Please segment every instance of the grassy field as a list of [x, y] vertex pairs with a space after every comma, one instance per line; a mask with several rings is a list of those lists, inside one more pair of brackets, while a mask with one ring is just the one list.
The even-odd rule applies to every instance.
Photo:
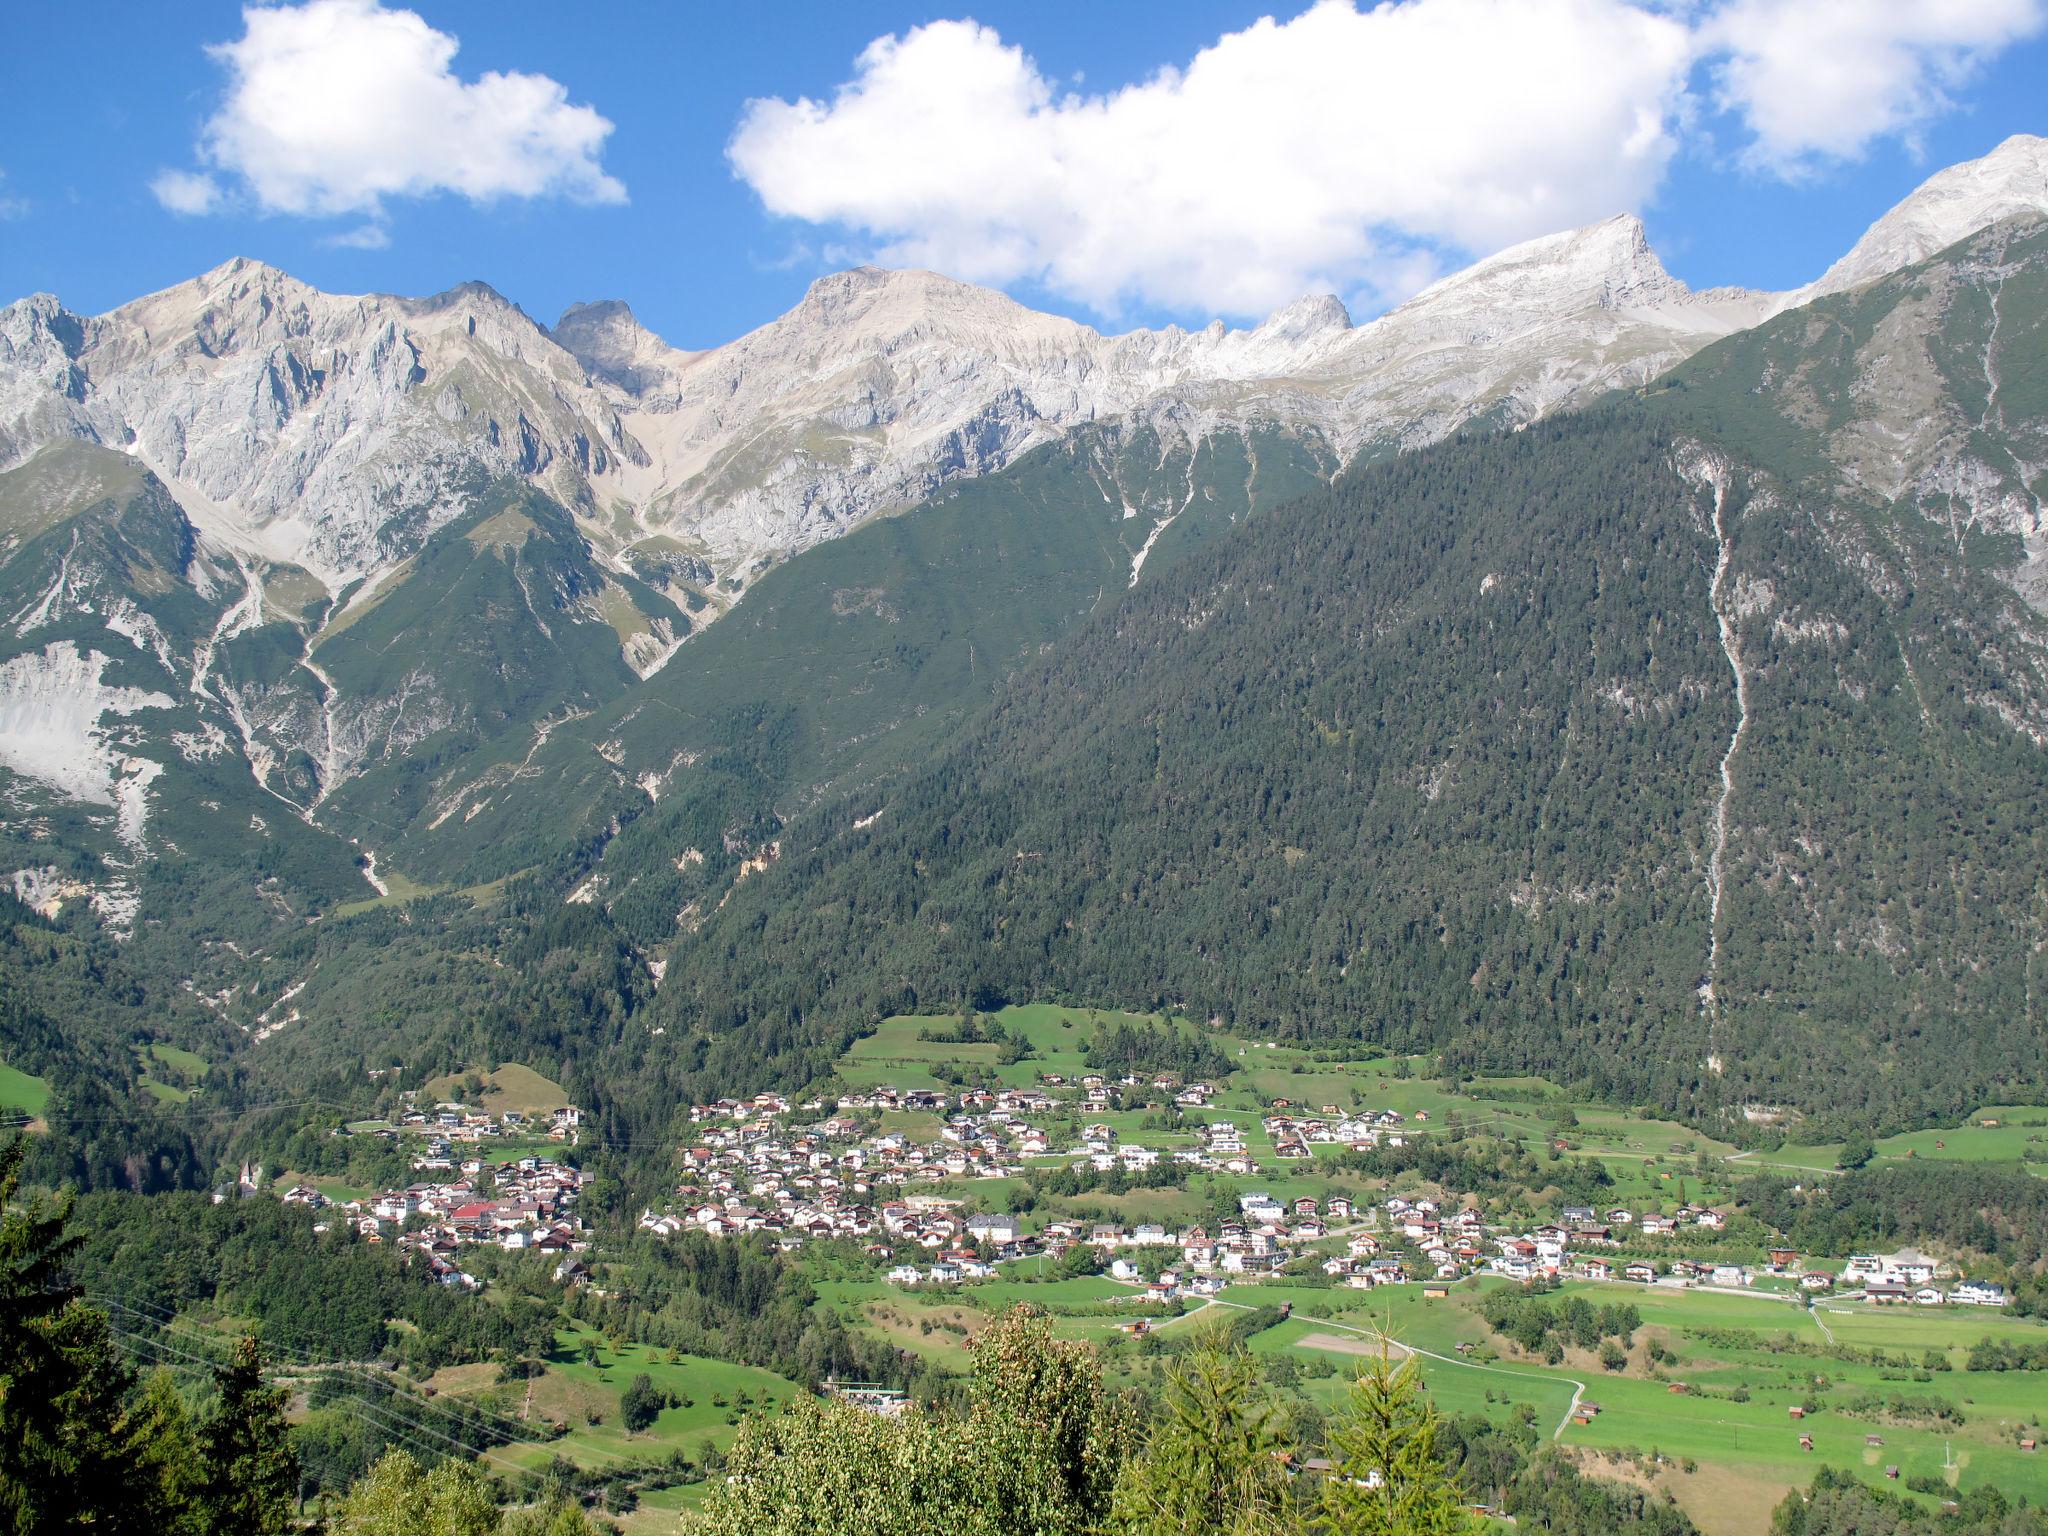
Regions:
[[182, 1048], [153, 1042], [144, 1050], [139, 1051], [143, 1074], [140, 1085], [161, 1103], [183, 1103], [190, 1100], [209, 1067], [209, 1061], [201, 1054]]
[[[1253, 1337], [1256, 1353], [1333, 1363], [1304, 1377], [1298, 1389], [1328, 1406], [1344, 1391], [1357, 1354], [1383, 1331], [1415, 1350], [1434, 1398], [1446, 1412], [1529, 1418], [1596, 1473], [1670, 1490], [1709, 1536], [1762, 1529], [1779, 1499], [1825, 1464], [1898, 1489], [1906, 1477], [1933, 1477], [1962, 1490], [1985, 1482], [2038, 1503], [2048, 1498], [2048, 1460], [2018, 1448], [2048, 1417], [2048, 1390], [2037, 1373], [1973, 1373], [1964, 1369], [1969, 1345], [1984, 1337], [2042, 1338], [2046, 1325], [1967, 1308], [1881, 1310], [1824, 1301], [1813, 1311], [1788, 1293], [1724, 1294], [1638, 1287], [1571, 1285], [1598, 1304], [1633, 1303], [1644, 1320], [1620, 1373], [1575, 1348], [1554, 1366], [1491, 1334], [1476, 1308], [1491, 1280], [1463, 1282], [1447, 1300], [1427, 1301], [1415, 1285], [1366, 1293], [1307, 1285], [1233, 1285], [1209, 1316], [1240, 1306], [1292, 1303], [1292, 1318]], [[1466, 1127], [1524, 1143], [1540, 1160], [1558, 1138], [1569, 1156], [1597, 1160], [1612, 1181], [1598, 1202], [1640, 1209], [1726, 1201], [1736, 1180], [1763, 1169], [1795, 1174], [1833, 1169], [1842, 1148], [1815, 1144], [1746, 1152], [1688, 1126], [1574, 1100], [1537, 1078], [1478, 1079], [1447, 1088], [1421, 1060], [1320, 1061], [1305, 1050], [1211, 1034], [1236, 1064], [1211, 1105], [1164, 1131], [1141, 1109], [1092, 1114], [1130, 1141], [1166, 1150], [1193, 1141], [1203, 1121], [1231, 1119], [1244, 1134], [1262, 1171], [1220, 1182], [1277, 1196], [1384, 1193], [1371, 1183], [1302, 1163], [1277, 1163], [1258, 1121], [1282, 1097], [1311, 1111], [1394, 1111], [1419, 1128]], [[953, 1069], [985, 1070], [1014, 1087], [1084, 1072], [1086, 1042], [1097, 1023], [1143, 1016], [1037, 1005], [1002, 1010], [1001, 1023], [1032, 1041], [1034, 1056], [1004, 1067], [995, 1047], [919, 1040], [922, 1030], [954, 1025], [952, 1018], [893, 1018], [843, 1056], [837, 1073], [850, 1086], [940, 1087]], [[1026, 1264], [964, 1293], [905, 1290], [859, 1279], [820, 1281], [820, 1297], [852, 1322], [951, 1371], [965, 1368], [967, 1341], [996, 1306], [1023, 1299], [1063, 1305], [1104, 1295], [1105, 1280], [1034, 1282], [1049, 1266]], [[1991, 1105], [1952, 1129], [1910, 1133], [1877, 1143], [1876, 1158], [1999, 1160], [2048, 1174], [2048, 1108]], [[1035, 1214], [1191, 1223], [1207, 1209], [1207, 1175], [1190, 1186], [1039, 1201]], [[1152, 1366], [1113, 1318], [1055, 1316], [1058, 1332], [1104, 1345], [1113, 1378], [1140, 1379]], [[986, 1207], [1012, 1198], [1011, 1184], [955, 1185]], [[1569, 1422], [1574, 1392], [1602, 1405], [1589, 1424]], [[901, 1117], [898, 1126], [914, 1135], [936, 1134], [936, 1117]], [[1201, 1327], [1199, 1316], [1166, 1326]]]
[[[478, 1074], [485, 1087], [476, 1106], [492, 1114], [513, 1111], [533, 1116], [548, 1114], [569, 1104], [565, 1090], [558, 1084], [522, 1064], [508, 1063], [488, 1074]], [[462, 1083], [469, 1073], [456, 1073], [428, 1082], [421, 1091], [421, 1101], [429, 1103], [462, 1099]]]
[[[569, 1433], [546, 1443], [509, 1446], [493, 1455], [502, 1462], [539, 1470], [558, 1455], [595, 1470], [664, 1460], [677, 1448], [694, 1457], [704, 1443], [728, 1446], [746, 1409], [782, 1402], [800, 1390], [787, 1380], [765, 1370], [632, 1344], [615, 1348], [598, 1332], [578, 1327], [564, 1330], [544, 1373], [530, 1383], [488, 1388], [490, 1401], [502, 1412], [534, 1424], [561, 1423]], [[620, 1421], [620, 1397], [640, 1373], [674, 1400], [645, 1432], [628, 1433]], [[437, 1390], [459, 1397], [486, 1392], [490, 1368], [467, 1367], [435, 1377]]]
[[33, 1118], [41, 1115], [47, 1106], [50, 1089], [45, 1080], [0, 1063], [0, 1114], [24, 1114]]

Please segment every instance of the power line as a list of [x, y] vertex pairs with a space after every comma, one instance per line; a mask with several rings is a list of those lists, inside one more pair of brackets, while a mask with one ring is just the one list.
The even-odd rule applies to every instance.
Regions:
[[[339, 1393], [360, 1403], [377, 1406], [391, 1416], [455, 1445], [461, 1443], [400, 1413], [392, 1404], [402, 1402], [417, 1411], [439, 1414], [448, 1425], [458, 1429], [472, 1429], [496, 1439], [500, 1444], [546, 1447], [555, 1443], [552, 1437], [535, 1434], [531, 1425], [484, 1407], [465, 1403], [468, 1413], [427, 1398], [400, 1385], [378, 1367], [364, 1362], [322, 1360], [304, 1351], [265, 1341], [265, 1347], [276, 1354], [292, 1357], [301, 1370], [328, 1373], [344, 1371], [366, 1373], [361, 1379], [377, 1383], [384, 1396], [358, 1390]], [[223, 1342], [176, 1320], [176, 1314], [147, 1303], [151, 1310], [174, 1319], [169, 1324], [114, 1298], [87, 1297], [96, 1304], [121, 1308], [168, 1335], [204, 1345]], [[597, 1446], [578, 1447], [591, 1456], [618, 1463], [628, 1469], [647, 1467], [647, 1460]], [[492, 1455], [486, 1448], [461, 1447], [472, 1454]], [[492, 1457], [524, 1474], [529, 1470]]]
[[[264, 1339], [263, 1346], [273, 1354], [290, 1357], [303, 1370], [326, 1372], [346, 1371], [368, 1373], [364, 1379], [377, 1381], [391, 1398], [402, 1400], [441, 1415], [445, 1420], [460, 1427], [493, 1421], [513, 1428], [496, 1431], [508, 1443], [546, 1443], [532, 1435], [530, 1427], [510, 1417], [476, 1405], [470, 1405], [470, 1415], [427, 1398], [397, 1384], [378, 1367], [362, 1362], [324, 1360], [309, 1352]], [[150, 1306], [150, 1311], [161, 1315], [153, 1318], [132, 1305], [110, 1298], [87, 1298], [130, 1313], [166, 1333], [203, 1345], [221, 1342], [162, 1308]]]

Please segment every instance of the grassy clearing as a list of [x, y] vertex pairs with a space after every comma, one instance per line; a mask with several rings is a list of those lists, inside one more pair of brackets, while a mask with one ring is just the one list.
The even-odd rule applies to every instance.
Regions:
[[401, 905], [420, 898], [439, 894], [446, 888], [415, 881], [396, 869], [379, 869], [378, 876], [386, 891], [361, 900], [340, 904], [332, 910], [335, 918], [346, 918], [383, 907]]
[[351, 1185], [344, 1181], [325, 1176], [305, 1174], [294, 1170], [286, 1170], [276, 1174], [275, 1185], [281, 1191], [299, 1184], [305, 1184], [317, 1190], [333, 1202], [344, 1202], [370, 1199], [378, 1192], [368, 1186]]
[[[511, 1111], [531, 1115], [544, 1115], [569, 1104], [565, 1090], [558, 1084], [523, 1064], [507, 1063], [489, 1074], [479, 1074], [484, 1085], [478, 1107], [493, 1114]], [[455, 1073], [430, 1081], [421, 1090], [423, 1099], [432, 1102], [461, 1099], [462, 1085], [469, 1073]]]
[[[600, 1333], [579, 1326], [560, 1333], [557, 1351], [531, 1389], [496, 1389], [497, 1396], [517, 1418], [568, 1425], [567, 1435], [542, 1445], [508, 1447], [501, 1458], [538, 1469], [558, 1454], [586, 1467], [603, 1468], [664, 1459], [677, 1448], [693, 1456], [707, 1440], [721, 1448], [729, 1444], [747, 1407], [782, 1403], [801, 1390], [785, 1379], [765, 1370], [632, 1344], [614, 1348]], [[644, 1432], [628, 1433], [620, 1421], [619, 1401], [628, 1384], [638, 1375], [647, 1374], [656, 1388], [677, 1400]], [[586, 1345], [596, 1354], [586, 1359]]]
[[143, 1073], [139, 1085], [161, 1103], [185, 1103], [192, 1098], [209, 1065], [206, 1057], [187, 1049], [156, 1043], [139, 1052]]
[[32, 1118], [42, 1116], [47, 1106], [50, 1090], [46, 1080], [0, 1063], [0, 1113], [24, 1114]]

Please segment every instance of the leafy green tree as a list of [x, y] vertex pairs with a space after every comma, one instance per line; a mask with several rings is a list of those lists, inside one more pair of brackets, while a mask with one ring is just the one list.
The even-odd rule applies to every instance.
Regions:
[[408, 1452], [397, 1450], [387, 1453], [347, 1494], [332, 1525], [334, 1536], [493, 1536], [501, 1527], [500, 1511], [487, 1480], [473, 1464], [445, 1460], [426, 1470]]
[[1850, 1138], [1843, 1146], [1837, 1160], [1841, 1168], [1853, 1170], [1865, 1167], [1875, 1155], [1875, 1146], [1869, 1137], [1858, 1135]]
[[704, 1536], [980, 1536], [1000, 1530], [993, 1511], [977, 1500], [970, 1470], [939, 1422], [916, 1409], [888, 1419], [842, 1403], [802, 1397], [781, 1414], [748, 1417], [725, 1458], [726, 1481], [715, 1485], [702, 1510]]
[[1446, 1465], [1439, 1444], [1442, 1421], [1423, 1388], [1415, 1356], [1394, 1365], [1390, 1345], [1383, 1337], [1379, 1354], [1369, 1358], [1327, 1434], [1332, 1468], [1322, 1483], [1318, 1526], [1330, 1536], [1451, 1536], [1472, 1531], [1475, 1526], [1458, 1485]]
[[286, 1529], [298, 1483], [298, 1463], [285, 1414], [287, 1393], [263, 1383], [261, 1351], [254, 1338], [240, 1340], [232, 1363], [215, 1371], [219, 1398], [200, 1428], [199, 1441], [205, 1469], [200, 1498], [210, 1530], [221, 1536], [264, 1536]]
[[1099, 1362], [1087, 1344], [1054, 1338], [1050, 1318], [1038, 1309], [1019, 1306], [985, 1330], [973, 1341], [969, 1456], [984, 1482], [983, 1498], [994, 1507], [1006, 1511], [1014, 1529], [1038, 1531], [1095, 1529], [1109, 1512], [1117, 1474], [1129, 1448], [1130, 1413], [1117, 1412], [1104, 1390]]
[[649, 1375], [642, 1373], [635, 1376], [621, 1396], [621, 1421], [629, 1433], [637, 1433], [650, 1428], [655, 1422], [665, 1402], [664, 1395], [655, 1388]]
[[1277, 1411], [1264, 1391], [1258, 1367], [1248, 1353], [1219, 1332], [1209, 1332], [1169, 1368], [1163, 1396], [1163, 1414], [1143, 1452], [1126, 1464], [1115, 1492], [1111, 1526], [1125, 1536], [1243, 1536], [1286, 1528], [1290, 1504]]
[[841, 1403], [799, 1397], [782, 1414], [749, 1416], [725, 1460], [726, 1480], [715, 1486], [702, 1516], [707, 1536], [1073, 1536], [1100, 1529], [1108, 1512], [1134, 1416], [1104, 1393], [1098, 1361], [1086, 1345], [1053, 1339], [1049, 1319], [1034, 1309], [1020, 1307], [994, 1322], [976, 1340], [964, 1412], [946, 1415], [913, 1407], [895, 1417], [880, 1417]]

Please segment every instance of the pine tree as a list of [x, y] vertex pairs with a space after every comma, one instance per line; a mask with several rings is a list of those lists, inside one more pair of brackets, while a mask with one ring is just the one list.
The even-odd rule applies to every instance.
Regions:
[[298, 1484], [298, 1458], [288, 1439], [285, 1392], [263, 1384], [261, 1351], [253, 1338], [245, 1337], [239, 1343], [232, 1363], [215, 1371], [219, 1400], [203, 1424], [200, 1439], [206, 1474], [201, 1496], [210, 1530], [221, 1536], [265, 1536], [285, 1529]]
[[1258, 1367], [1245, 1350], [1214, 1329], [1169, 1370], [1164, 1395], [1164, 1416], [1143, 1453], [1127, 1465], [1116, 1491], [1112, 1527], [1128, 1536], [1243, 1536], [1288, 1528], [1291, 1496], [1280, 1455], [1283, 1448], [1275, 1410], [1263, 1392]]
[[157, 1370], [145, 1382], [142, 1400], [130, 1415], [125, 1438], [129, 1457], [129, 1473], [140, 1501], [149, 1512], [149, 1527], [163, 1536], [207, 1536], [199, 1502], [203, 1478], [203, 1461], [195, 1428], [169, 1371]]
[[1333, 1465], [1323, 1483], [1317, 1525], [1331, 1536], [1445, 1536], [1473, 1531], [1473, 1522], [1460, 1490], [1441, 1457], [1438, 1441], [1442, 1420], [1423, 1389], [1416, 1359], [1412, 1354], [1397, 1367], [1383, 1335], [1379, 1355], [1370, 1358], [1356, 1379], [1344, 1407], [1330, 1427], [1327, 1440]]
[[84, 1305], [62, 1278], [62, 1266], [79, 1241], [64, 1232], [70, 1213], [68, 1201], [47, 1209], [39, 1199], [18, 1200], [27, 1140], [18, 1137], [0, 1148], [0, 1529], [8, 1536], [32, 1536], [86, 1528], [118, 1532], [151, 1529], [128, 1474], [122, 1403], [134, 1380], [114, 1347], [104, 1316]]

